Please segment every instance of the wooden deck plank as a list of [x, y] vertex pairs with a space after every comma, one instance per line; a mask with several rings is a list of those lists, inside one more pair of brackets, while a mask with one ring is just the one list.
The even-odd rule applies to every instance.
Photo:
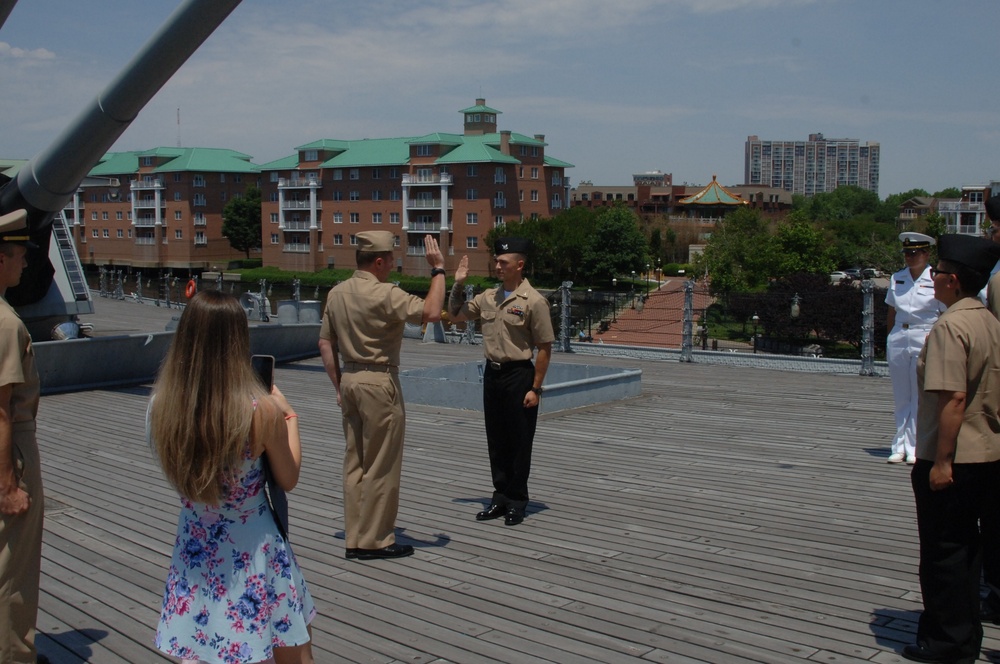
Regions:
[[[892, 432], [891, 385], [884, 379], [558, 354], [553, 361], [643, 369], [643, 393], [633, 399], [540, 416], [536, 440], [528, 519], [518, 528], [473, 521], [491, 493], [481, 413], [409, 404], [397, 537], [416, 546], [416, 555], [404, 560], [361, 563], [343, 560], [341, 469], [343, 437], [333, 391], [318, 359], [278, 366], [275, 379], [300, 414], [304, 462], [300, 484], [290, 496], [292, 543], [320, 612], [313, 624], [317, 662], [567, 662], [763, 662], [767, 664], [901, 662], [898, 650], [913, 639], [919, 604], [916, 527], [907, 469], [884, 463]], [[39, 645], [59, 663], [165, 661], [151, 646], [176, 525], [177, 498], [160, 473], [142, 433], [148, 387], [45, 396], [38, 423], [47, 501]], [[403, 365], [412, 368], [480, 359], [482, 347], [404, 342]], [[142, 327], [130, 316], [178, 313], [118, 302], [113, 325]], [[1000, 650], [1000, 628], [987, 625], [984, 650]]]

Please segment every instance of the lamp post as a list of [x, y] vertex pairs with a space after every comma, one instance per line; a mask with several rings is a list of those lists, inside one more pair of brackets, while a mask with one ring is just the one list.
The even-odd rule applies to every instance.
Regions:
[[756, 312], [752, 318], [754, 334], [753, 332], [753, 353], [757, 355], [757, 332], [759, 321], [759, 317]]
[[588, 288], [586, 294], [587, 327], [587, 336], [588, 340], [592, 340], [592, 289]]
[[800, 313], [800, 304], [801, 298], [796, 292], [792, 299], [791, 307], [790, 312], [790, 317], [794, 319], [799, 317]]
[[646, 270], [647, 292], [647, 297], [650, 291], [650, 264], [646, 263]]
[[631, 306], [634, 310], [635, 307], [635, 298], [634, 294], [635, 288], [635, 280], [636, 274], [635, 270], [632, 270], [631, 273], [630, 298], [632, 302]]
[[612, 279], [613, 291], [613, 315], [612, 322], [617, 322], [617, 279], [616, 277]]

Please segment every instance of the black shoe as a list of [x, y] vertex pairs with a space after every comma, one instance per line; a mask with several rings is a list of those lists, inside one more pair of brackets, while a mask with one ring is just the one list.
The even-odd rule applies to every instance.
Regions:
[[954, 657], [935, 653], [923, 645], [918, 643], [905, 646], [901, 654], [906, 659], [913, 661], [922, 662], [930, 664], [975, 664], [977, 657]]
[[346, 548], [345, 551], [345, 558], [349, 560], [356, 559], [360, 556], [359, 555], [360, 549], [356, 548]]
[[981, 601], [979, 617], [980, 621], [984, 623], [991, 623], [995, 625], [1000, 625], [1000, 608], [990, 598], [995, 596], [991, 593], [987, 598]]
[[493, 503], [486, 509], [477, 513], [476, 516], [476, 520], [479, 521], [491, 520], [499, 518], [505, 514], [506, 510], [504, 506], [494, 503]]
[[514, 526], [522, 523], [525, 517], [525, 513], [524, 509], [512, 508], [506, 511], [504, 522], [506, 526]]
[[396, 543], [379, 549], [357, 549], [357, 560], [387, 559], [400, 558], [412, 555], [415, 551], [411, 545], [402, 545]]
[[50, 660], [47, 656], [40, 654], [38, 654], [36, 660], [36, 664], [50, 664]]

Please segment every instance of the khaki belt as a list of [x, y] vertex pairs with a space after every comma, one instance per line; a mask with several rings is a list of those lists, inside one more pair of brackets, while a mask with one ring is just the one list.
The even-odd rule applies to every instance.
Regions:
[[399, 369], [398, 366], [383, 364], [348, 362], [344, 362], [343, 370], [348, 372], [365, 371], [384, 373], [397, 374]]

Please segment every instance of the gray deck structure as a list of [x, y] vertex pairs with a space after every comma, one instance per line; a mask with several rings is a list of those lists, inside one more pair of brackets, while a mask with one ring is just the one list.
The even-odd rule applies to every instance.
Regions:
[[[343, 559], [341, 468], [343, 439], [333, 391], [318, 359], [278, 366], [276, 381], [299, 412], [305, 457], [300, 484], [290, 496], [292, 543], [320, 613], [313, 624], [316, 661], [392, 663], [495, 662], [760, 662], [769, 664], [901, 662], [898, 650], [913, 639], [920, 604], [915, 519], [907, 467], [885, 464], [892, 428], [890, 383], [885, 379], [587, 356], [585, 363], [643, 369], [641, 397], [541, 416], [536, 439], [528, 519], [519, 527], [473, 520], [491, 494], [481, 413], [409, 404], [398, 540], [415, 545], [416, 555], [399, 561], [354, 562]], [[143, 439], [143, 414], [149, 389], [140, 387], [43, 396], [38, 430], [47, 493], [39, 645], [54, 662], [140, 663], [166, 661], [151, 646], [178, 513], [178, 498], [164, 481]], [[404, 340], [403, 366], [410, 368], [475, 360], [482, 347]], [[988, 626], [984, 651], [1000, 649], [1000, 628]], [[108, 303], [97, 307], [123, 331], [129, 326]], [[572, 355], [555, 354], [554, 362], [581, 361]]]

